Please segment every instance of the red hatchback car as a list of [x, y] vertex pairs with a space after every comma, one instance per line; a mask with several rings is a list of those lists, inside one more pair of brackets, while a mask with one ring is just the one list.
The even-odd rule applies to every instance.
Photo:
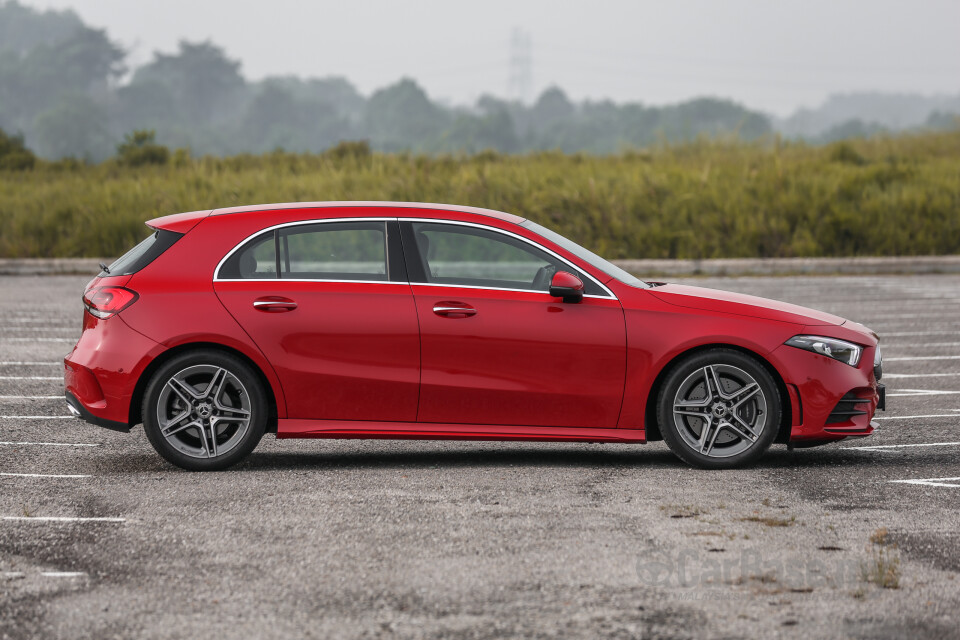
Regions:
[[610, 442], [635, 443], [661, 439], [685, 462], [712, 469], [753, 462], [774, 442], [811, 446], [871, 433], [873, 413], [884, 404], [878, 336], [867, 328], [826, 313], [760, 298], [683, 285], [644, 282], [554, 232], [521, 217], [489, 210], [448, 205], [374, 202], [327, 202], [255, 206], [177, 214], [148, 222], [154, 233], [94, 278], [85, 289], [83, 334], [65, 361], [66, 400], [73, 414], [93, 424], [125, 432], [142, 422], [151, 444], [171, 463], [190, 470], [223, 469], [250, 454], [266, 431], [280, 438], [385, 438]]

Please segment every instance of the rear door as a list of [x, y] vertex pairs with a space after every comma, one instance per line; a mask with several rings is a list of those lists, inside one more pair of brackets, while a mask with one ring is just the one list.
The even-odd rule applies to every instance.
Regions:
[[[402, 221], [404, 248], [420, 324], [422, 363], [419, 422], [615, 428], [624, 391], [626, 344], [623, 312], [618, 300], [600, 284], [556, 256], [514, 234], [481, 225], [431, 220]], [[573, 272], [586, 282], [588, 295], [578, 304], [566, 304], [548, 294], [550, 276], [557, 270]]]
[[289, 418], [391, 421], [412, 421], [416, 420], [419, 383], [419, 341], [417, 316], [401, 253], [398, 228], [396, 220], [361, 218], [287, 224], [265, 230], [234, 251], [219, 265], [214, 284], [217, 295], [273, 365], [284, 389]]

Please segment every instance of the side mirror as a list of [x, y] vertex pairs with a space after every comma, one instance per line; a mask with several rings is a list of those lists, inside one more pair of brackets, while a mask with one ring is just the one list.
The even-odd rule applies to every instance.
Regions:
[[583, 294], [584, 286], [582, 281], [576, 276], [568, 272], [558, 271], [553, 276], [549, 290], [551, 296], [562, 298], [564, 303], [580, 303], [583, 298]]

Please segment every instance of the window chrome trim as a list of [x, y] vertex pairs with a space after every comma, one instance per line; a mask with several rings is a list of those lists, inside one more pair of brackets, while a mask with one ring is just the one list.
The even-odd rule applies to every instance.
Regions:
[[[351, 218], [330, 218], [282, 223], [261, 229], [243, 239], [220, 260], [215, 268], [213, 282], [313, 282], [336, 283], [397, 284], [515, 292], [541, 294], [550, 297], [549, 292], [501, 287], [412, 282], [408, 277], [406, 281], [319, 279], [267, 278], [259, 279], [229, 278], [220, 278], [219, 273], [222, 266], [231, 256], [249, 241], [262, 234], [284, 228], [328, 223], [349, 222], [418, 222], [462, 226], [482, 229], [512, 237], [548, 254], [588, 278], [609, 295], [604, 296], [596, 295], [584, 295], [584, 298], [605, 299], [619, 299], [609, 288], [583, 269], [557, 253], [524, 236], [502, 229], [483, 224], [438, 218], [392, 217], [353, 217]], [[389, 270], [389, 254], [385, 254], [385, 267]]]
[[[333, 218], [283, 223], [264, 228], [248, 236], [241, 241], [220, 260], [214, 270], [213, 282], [242, 282], [283, 281], [293, 282], [297, 281], [306, 282], [314, 281], [323, 282], [376, 282], [367, 280], [331, 280], [309, 279], [270, 278], [258, 279], [230, 278], [220, 278], [219, 274], [222, 266], [229, 258], [249, 241], [256, 237], [265, 233], [283, 228], [328, 223], [353, 222], [383, 222], [396, 221], [398, 218], [388, 217], [355, 217], [353, 218]], [[385, 269], [389, 269], [389, 256], [385, 245]], [[388, 230], [384, 229], [385, 244]], [[395, 281], [385, 281], [396, 285]]]
[[373, 284], [410, 286], [411, 283], [404, 281], [363, 280], [314, 279], [274, 278], [258, 279], [248, 278], [250, 279], [222, 279], [214, 281], [216, 282], [285, 282], [306, 282], [329, 283], [354, 284]]
[[[409, 282], [410, 287], [417, 286], [440, 287], [479, 290], [500, 291], [524, 293], [535, 294], [555, 298], [557, 296], [550, 296], [549, 292], [529, 289], [522, 289], [468, 285], [462, 285], [438, 283], [431, 283]], [[602, 299], [607, 300], [616, 300], [617, 298], [613, 297], [587, 294], [582, 298]]]

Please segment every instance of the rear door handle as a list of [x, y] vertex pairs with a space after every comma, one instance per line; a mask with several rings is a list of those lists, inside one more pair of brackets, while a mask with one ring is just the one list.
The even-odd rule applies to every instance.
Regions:
[[456, 302], [439, 302], [434, 305], [433, 312], [437, 315], [444, 317], [468, 317], [478, 314], [476, 309], [464, 303]]
[[295, 310], [298, 306], [296, 302], [287, 298], [273, 296], [260, 298], [253, 302], [253, 306], [256, 310], [266, 312], [283, 312]]

